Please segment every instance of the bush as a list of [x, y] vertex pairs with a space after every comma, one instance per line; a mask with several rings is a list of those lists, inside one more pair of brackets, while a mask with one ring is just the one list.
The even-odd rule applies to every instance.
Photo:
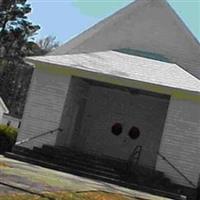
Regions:
[[12, 147], [15, 143], [17, 136], [17, 129], [14, 128], [6, 125], [0, 125], [0, 153], [2, 153], [6, 151], [10, 151], [12, 148]]

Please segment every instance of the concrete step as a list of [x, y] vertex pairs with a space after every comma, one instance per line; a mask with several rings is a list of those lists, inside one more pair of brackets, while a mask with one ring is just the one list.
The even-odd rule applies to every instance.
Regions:
[[57, 164], [64, 166], [68, 166], [70, 168], [79, 169], [85, 171], [91, 171], [89, 172], [115, 178], [129, 179], [129, 182], [135, 182], [141, 185], [155, 186], [159, 186], [159, 188], [163, 188], [174, 189], [174, 185], [171, 183], [170, 179], [166, 178], [163, 173], [144, 168], [140, 166], [135, 168], [131, 178], [126, 170], [119, 170], [113, 167], [118, 164], [111, 165], [107, 165], [104, 158], [103, 162], [97, 157], [93, 155], [87, 155], [87, 159], [84, 159], [85, 154], [80, 153], [75, 151], [71, 149], [61, 148], [54, 148], [51, 146], [45, 146], [41, 148], [35, 147], [33, 150], [27, 149], [24, 152], [23, 149], [18, 148], [16, 153], [37, 159]]
[[106, 176], [110, 178], [120, 178], [120, 174], [116, 171], [114, 169], [110, 170], [106, 169], [106, 170], [99, 167], [101, 166], [92, 167], [94, 166], [89, 166], [85, 163], [79, 163], [78, 160], [75, 164], [75, 162], [71, 162], [62, 158], [49, 158], [44, 154], [42, 154], [42, 150], [40, 153], [40, 151], [38, 152], [27, 149], [27, 150], [23, 152], [21, 151], [17, 153], [19, 155], [35, 159], [45, 161], [45, 162], [57, 164], [61, 166], [67, 167], [73, 169], [82, 170], [80, 171], [85, 171], [100, 175], [101, 176]]
[[109, 156], [103, 155], [99, 155], [95, 154], [92, 152], [88, 153], [84, 152], [80, 152], [80, 151], [69, 148], [63, 147], [55, 147], [48, 145], [44, 145], [42, 148], [44, 151], [58, 153], [62, 155], [73, 155], [77, 158], [81, 159], [86, 160], [88, 159], [94, 161], [92, 162], [102, 163], [109, 166], [111, 165], [112, 167], [115, 163], [116, 164], [120, 166], [122, 165], [123, 167], [126, 163], [126, 161], [124, 160], [119, 159], [115, 159]]
[[96, 169], [105, 171], [110, 172], [116, 172], [116, 169], [112, 166], [107, 166], [105, 162], [97, 162], [97, 160], [95, 161], [92, 159], [85, 159], [82, 157], [81, 159], [76, 157], [77, 156], [71, 155], [62, 155], [58, 153], [53, 153], [49, 154], [48, 152], [44, 152], [43, 149], [38, 148], [34, 148], [33, 151], [33, 152], [37, 152], [36, 153], [44, 156], [48, 158], [53, 161], [53, 160], [57, 161], [61, 161], [60, 163], [64, 165], [68, 163], [71, 163], [77, 165], [83, 166], [87, 166], [89, 168], [94, 168]]

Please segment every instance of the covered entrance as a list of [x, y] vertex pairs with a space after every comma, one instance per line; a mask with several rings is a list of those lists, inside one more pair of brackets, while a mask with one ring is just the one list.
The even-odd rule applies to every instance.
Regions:
[[136, 147], [141, 145], [142, 149], [139, 164], [151, 168], [155, 167], [157, 156], [157, 152], [159, 148], [169, 102], [169, 96], [161, 95], [134, 89], [121, 87], [94, 81], [83, 79], [73, 77], [70, 87], [70, 96], [67, 97], [65, 112], [62, 123], [65, 128], [65, 136], [60, 134], [60, 140], [58, 137], [58, 145], [67, 146], [76, 149], [80, 151], [94, 154], [108, 156], [117, 159], [128, 160]]

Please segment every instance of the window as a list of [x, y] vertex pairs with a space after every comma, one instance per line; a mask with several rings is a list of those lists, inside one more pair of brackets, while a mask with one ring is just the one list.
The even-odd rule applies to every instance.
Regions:
[[112, 133], [117, 136], [121, 134], [122, 132], [122, 128], [123, 130], [122, 125], [121, 123], [116, 123], [112, 126], [111, 131]]
[[134, 140], [138, 138], [140, 135], [140, 130], [136, 127], [133, 126], [129, 131], [129, 133], [128, 133], [130, 138]]

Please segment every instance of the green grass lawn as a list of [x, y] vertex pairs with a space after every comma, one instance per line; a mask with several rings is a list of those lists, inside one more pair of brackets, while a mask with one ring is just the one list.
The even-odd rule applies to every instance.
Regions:
[[4, 195], [0, 195], [0, 200], [136, 200], [135, 198], [125, 197], [123, 195], [110, 193], [102, 192], [86, 192], [82, 193], [70, 192], [57, 192], [55, 193], [44, 193], [36, 195], [24, 194], [14, 194]]

